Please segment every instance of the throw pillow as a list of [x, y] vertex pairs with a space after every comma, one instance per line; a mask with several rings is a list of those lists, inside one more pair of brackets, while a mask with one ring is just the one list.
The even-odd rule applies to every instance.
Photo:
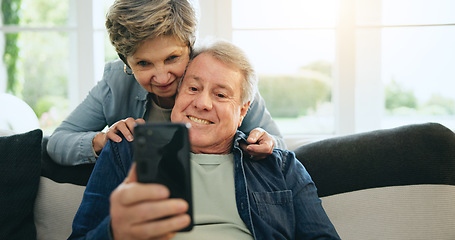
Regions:
[[36, 239], [36, 229], [34, 223], [33, 207], [37, 194], [39, 184], [41, 168], [41, 150], [42, 132], [39, 128], [25, 133], [0, 137], [0, 227], [0, 239]]

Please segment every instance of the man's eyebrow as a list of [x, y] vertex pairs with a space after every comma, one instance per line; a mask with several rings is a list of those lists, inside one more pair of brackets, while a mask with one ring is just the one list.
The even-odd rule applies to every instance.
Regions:
[[198, 75], [191, 74], [188, 76], [192, 79], [196, 80], [197, 81], [201, 81], [200, 77], [196, 76]]
[[[217, 83], [215, 87], [225, 89], [231, 92], [234, 92], [234, 90], [230, 85], [226, 84], [221, 84]], [[201, 82], [202, 80], [199, 76], [192, 74], [191, 75], [190, 73], [189, 78], [198, 82]]]

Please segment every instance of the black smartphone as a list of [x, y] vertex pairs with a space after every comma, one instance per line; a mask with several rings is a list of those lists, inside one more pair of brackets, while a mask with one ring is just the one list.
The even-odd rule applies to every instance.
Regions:
[[168, 187], [170, 191], [170, 198], [180, 198], [186, 200], [189, 206], [188, 213], [191, 219], [191, 225], [179, 231], [190, 231], [193, 227], [192, 187], [191, 182], [190, 144], [187, 125], [180, 123], [148, 123], [144, 124], [138, 124], [134, 129], [134, 139], [133, 143], [134, 151], [134, 160], [136, 163], [136, 169], [138, 182], [147, 183], [157, 183], [162, 184]]

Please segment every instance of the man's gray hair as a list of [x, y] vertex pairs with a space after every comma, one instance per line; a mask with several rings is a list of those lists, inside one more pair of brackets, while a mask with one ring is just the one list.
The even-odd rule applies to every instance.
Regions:
[[255, 70], [254, 69], [246, 54], [242, 49], [230, 42], [219, 39], [214, 40], [207, 40], [202, 44], [197, 45], [192, 53], [191, 58], [192, 59], [203, 53], [209, 54], [218, 60], [229, 66], [233, 67], [239, 70], [243, 76], [242, 83], [241, 95], [242, 105], [248, 102], [252, 102], [254, 98], [257, 91], [257, 86], [258, 82]]

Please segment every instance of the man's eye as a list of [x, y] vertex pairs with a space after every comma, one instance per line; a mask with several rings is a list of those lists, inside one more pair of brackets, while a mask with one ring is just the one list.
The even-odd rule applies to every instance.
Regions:
[[195, 87], [190, 87], [190, 91], [194, 91], [193, 92], [197, 91], [197, 88]]
[[175, 60], [180, 56], [174, 55], [170, 56], [165, 60], [169, 61], [174, 61]]
[[217, 97], [221, 98], [225, 98], [226, 96], [223, 94], [219, 94], [221, 93], [217, 94]]

